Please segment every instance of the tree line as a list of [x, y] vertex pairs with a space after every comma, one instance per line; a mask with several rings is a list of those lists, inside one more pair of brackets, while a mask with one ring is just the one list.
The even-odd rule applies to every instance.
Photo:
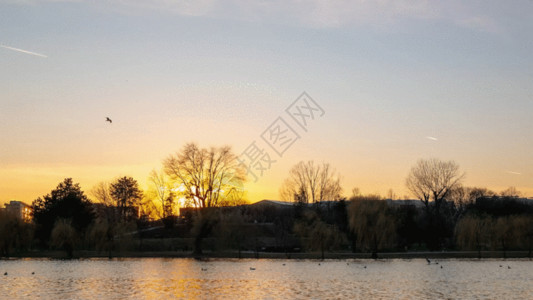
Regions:
[[[71, 178], [67, 178], [48, 194], [33, 200], [33, 224], [27, 224], [4, 211], [0, 213], [0, 256], [8, 256], [12, 253], [32, 249], [61, 249], [71, 258], [76, 250], [92, 250], [112, 256], [124, 251], [187, 251], [200, 256], [205, 250], [214, 251], [254, 252], [269, 251], [290, 253], [303, 251], [319, 253], [322, 258], [328, 252], [364, 252], [376, 257], [382, 251], [453, 250], [474, 250], [481, 256], [483, 250], [496, 250], [506, 252], [512, 250], [528, 250], [530, 255], [533, 247], [533, 204], [518, 197], [519, 192], [511, 188], [499, 194], [484, 188], [472, 188], [461, 186], [464, 176], [456, 162], [433, 159], [418, 161], [407, 175], [406, 186], [422, 205], [407, 201], [389, 201], [378, 195], [361, 195], [356, 188], [349, 198], [343, 197], [339, 174], [328, 163], [300, 162], [294, 166], [280, 188], [280, 197], [287, 202], [283, 204], [273, 202], [262, 205], [245, 205], [243, 184], [246, 178], [246, 169], [238, 161], [229, 147], [202, 148], [192, 142], [165, 159], [161, 171], [152, 171], [149, 178], [149, 188], [144, 192], [133, 177], [123, 176], [109, 183], [101, 182], [94, 186], [87, 195]], [[182, 208], [181, 217], [177, 217], [177, 206]]]

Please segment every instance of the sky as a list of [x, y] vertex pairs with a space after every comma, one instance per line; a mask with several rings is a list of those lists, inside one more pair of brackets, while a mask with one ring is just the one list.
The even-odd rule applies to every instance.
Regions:
[[278, 191], [290, 168], [301, 160], [331, 163], [341, 176], [344, 195], [349, 197], [354, 186], [364, 193], [386, 193], [391, 188], [398, 197], [410, 197], [404, 183], [409, 170], [420, 159], [454, 160], [465, 174], [464, 185], [486, 187], [499, 192], [513, 185], [526, 196], [533, 196], [533, 1], [423, 1], [419, 0], [343, 1], [216, 1], [124, 0], [118, 1], [0, 0], [0, 203], [15, 199], [29, 203], [54, 189], [65, 177], [72, 177], [87, 192], [99, 181], [109, 182], [121, 176], [132, 176], [145, 188], [150, 171], [161, 168], [163, 160], [191, 141], [203, 147], [230, 145], [238, 155], [254, 142], [272, 153], [260, 136], [279, 116], [292, 122], [285, 110], [305, 91], [325, 112], [308, 123], [307, 131], [288, 123], [301, 136], [256, 181], [249, 180], [245, 185], [249, 201], [280, 198]]

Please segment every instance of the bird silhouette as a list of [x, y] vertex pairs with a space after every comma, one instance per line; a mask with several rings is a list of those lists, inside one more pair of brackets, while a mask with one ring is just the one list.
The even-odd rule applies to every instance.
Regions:
[[9, 274], [6, 272], [3, 274], [6, 276]]
[[108, 117], [106, 117], [106, 121], [110, 123], [112, 123], [112, 120]]
[[508, 265], [508, 269], [511, 269], [510, 265], [509, 267]]
[[431, 264], [431, 262], [427, 257], [426, 259], [427, 263], [430, 264]]
[[254, 270], [256, 270], [256, 268], [250, 267], [249, 269], [253, 271]]
[[36, 273], [34, 272], [30, 273], [33, 275]]
[[207, 271], [207, 268], [201, 268], [202, 271]]

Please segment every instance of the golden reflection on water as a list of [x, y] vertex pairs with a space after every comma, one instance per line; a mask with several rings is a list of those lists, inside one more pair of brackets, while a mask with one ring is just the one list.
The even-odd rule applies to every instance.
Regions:
[[0, 273], [8, 272], [8, 276], [0, 277], [0, 299], [34, 298], [49, 299], [166, 299], [170, 298], [195, 299], [417, 299], [533, 299], [533, 262], [526, 260], [503, 261], [499, 260], [474, 261], [464, 260], [442, 260], [439, 265], [429, 265], [423, 260], [354, 261], [319, 261], [273, 260], [222, 260], [198, 261], [191, 259], [156, 259], [97, 259], [62, 261], [30, 259], [18, 260], [0, 260]]

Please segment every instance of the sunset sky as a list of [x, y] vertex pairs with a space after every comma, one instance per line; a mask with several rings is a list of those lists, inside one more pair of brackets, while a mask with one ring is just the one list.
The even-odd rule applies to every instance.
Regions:
[[279, 117], [288, 117], [284, 110], [305, 90], [326, 112], [311, 122], [306, 132], [294, 126], [301, 136], [256, 183], [246, 183], [249, 200], [279, 199], [278, 190], [291, 166], [302, 160], [328, 161], [341, 175], [345, 196], [356, 186], [364, 193], [385, 193], [391, 187], [399, 197], [409, 196], [404, 183], [408, 172], [418, 159], [434, 157], [457, 162], [466, 174], [464, 185], [488, 187], [498, 192], [513, 185], [527, 196], [533, 195], [533, 1], [411, 1], [395, 0], [373, 1], [213, 1], [122, 0], [118, 1], [0, 0], [0, 203], [14, 199], [29, 203], [56, 187], [66, 177], [72, 177], [87, 192], [99, 181], [110, 181], [124, 175], [135, 177], [144, 187], [151, 169], [160, 169], [162, 160], [193, 140], [203, 147], [230, 145], [238, 155], [254, 141], [261, 142], [261, 133]]

